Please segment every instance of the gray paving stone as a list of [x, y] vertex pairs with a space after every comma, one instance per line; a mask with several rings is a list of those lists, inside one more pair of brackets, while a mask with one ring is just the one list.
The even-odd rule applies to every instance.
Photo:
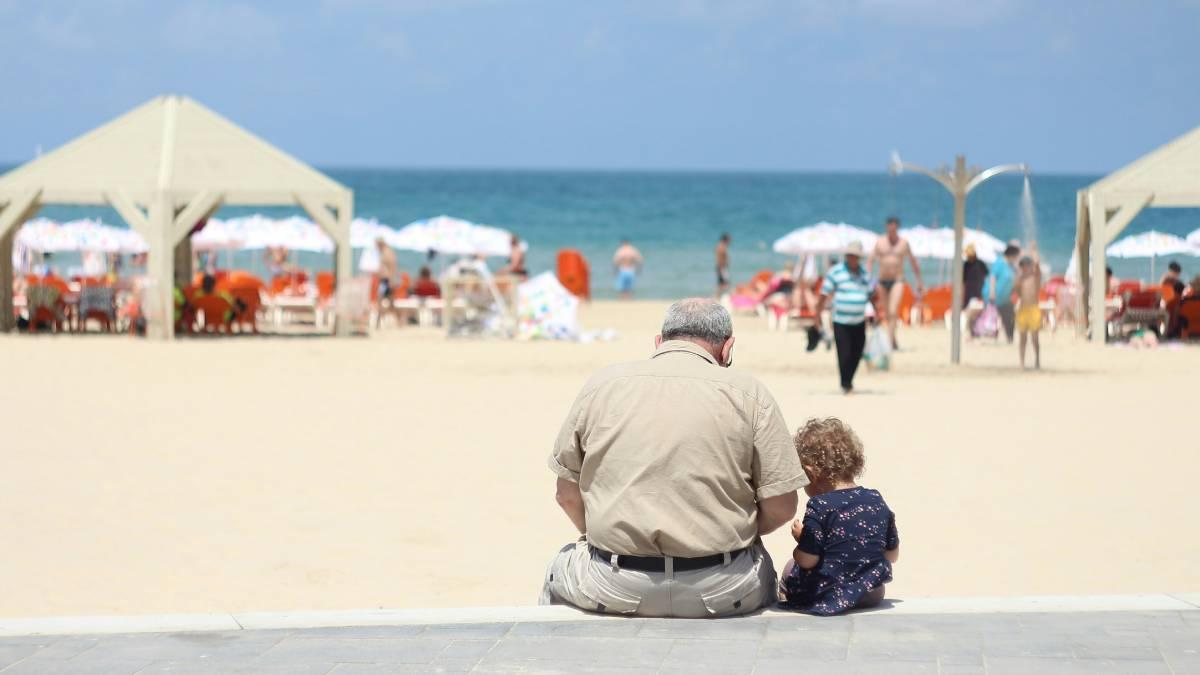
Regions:
[[425, 631], [426, 627], [421, 625], [406, 625], [404, 626], [374, 626], [310, 628], [281, 631], [279, 637], [309, 638], [313, 637], [330, 638], [395, 638], [416, 637]]
[[342, 638], [284, 638], [262, 656], [261, 661], [268, 663], [346, 662], [367, 663], [407, 663], [426, 664], [433, 661], [446, 647], [451, 640], [427, 638], [377, 639], [369, 638], [358, 639]]
[[728, 640], [747, 639], [760, 639], [765, 635], [766, 623], [760, 620], [742, 618], [718, 619], [707, 619], [680, 620], [662, 619], [648, 619], [639, 633], [639, 637], [662, 638], [702, 638]]
[[471, 672], [474, 662], [467, 664], [369, 664], [349, 663], [339, 664], [331, 671], [329, 675], [381, 675], [389, 673], [464, 673]]
[[53, 660], [73, 658], [95, 647], [100, 641], [100, 637], [76, 637], [72, 636], [59, 639], [43, 647], [29, 658], [41, 660]]
[[768, 661], [789, 659], [806, 661], [819, 660], [845, 660], [848, 654], [849, 636], [829, 633], [819, 634], [798, 633], [796, 638], [763, 640], [759, 645], [758, 659]]
[[708, 640], [683, 639], [673, 641], [669, 651], [659, 667], [666, 669], [690, 669], [694, 672], [748, 672], [752, 669], [757, 657], [760, 642], [756, 640]]
[[49, 660], [33, 661], [27, 660], [16, 663], [3, 670], [3, 675], [136, 675], [152, 662], [148, 659], [131, 659], [95, 657], [90, 656], [84, 659]]
[[1081, 659], [1152, 660], [1161, 660], [1161, 654], [1156, 640], [1150, 633], [1136, 636], [1093, 636], [1087, 639], [1072, 640], [1071, 647], [1075, 657]]
[[938, 675], [938, 665], [935, 661], [923, 662], [900, 661], [896, 662], [867, 662], [829, 661], [767, 660], [760, 659], [754, 670], [754, 675], [795, 675], [799, 673], [819, 673], [823, 675]]
[[969, 664], [949, 663], [939, 660], [939, 675], [986, 675], [987, 671], [984, 665], [980, 664]]
[[1162, 661], [1107, 660], [1091, 659], [1084, 660], [1068, 659], [1043, 659], [1023, 657], [1002, 657], [994, 658], [988, 657], [986, 661], [987, 673], [991, 675], [1029, 675], [1058, 674], [1068, 675], [1079, 674], [1162, 675], [1171, 675], [1171, 669]]
[[267, 663], [257, 660], [244, 663], [213, 662], [203, 659], [194, 661], [180, 662], [176, 661], [156, 662], [137, 672], [137, 675], [155, 675], [168, 673], [175, 675], [211, 675], [219, 673], [225, 675], [325, 675], [334, 669], [337, 664], [316, 662], [310, 663], [293, 663], [289, 664]]
[[514, 673], [545, 675], [573, 675], [577, 674], [594, 675], [657, 675], [657, 668], [645, 667], [624, 667], [608, 665], [592, 665], [571, 661], [544, 660], [529, 664], [503, 664], [499, 665], [481, 664], [470, 672], [488, 675], [494, 675]]
[[507, 634], [514, 625], [510, 623], [497, 623], [495, 624], [469, 624], [435, 625], [428, 626], [419, 636], [424, 637], [429, 637], [455, 639], [494, 639], [499, 638]]
[[1069, 642], [1063, 638], [1054, 636], [1026, 635], [1015, 636], [1009, 635], [1000, 636], [984, 635], [984, 653], [990, 662], [991, 657], [1008, 658], [1074, 659], [1074, 653]]
[[200, 658], [228, 661], [244, 661], [252, 659], [268, 650], [279, 641], [278, 637], [260, 637], [252, 631], [223, 631], [221, 632], [127, 635], [105, 636], [85, 653], [87, 659], [100, 659], [162, 661], [188, 661]]
[[497, 644], [497, 640], [453, 640], [436, 658], [443, 660], [449, 659], [454, 660], [472, 659], [477, 660], [485, 655]]
[[574, 662], [586, 666], [604, 667], [657, 668], [670, 651], [671, 641], [639, 638], [530, 637], [514, 637], [510, 636], [499, 642], [480, 662], [480, 666], [494, 667], [498, 664], [512, 664], [516, 662], [544, 660], [560, 663]]
[[615, 617], [610, 620], [581, 622], [541, 622], [519, 623], [514, 625], [507, 635], [513, 636], [571, 636], [604, 637], [635, 637], [646, 621], [638, 619], [624, 619]]
[[0, 643], [0, 669], [23, 660], [43, 648], [46, 643], [32, 642], [20, 642], [14, 641], [10, 643]]

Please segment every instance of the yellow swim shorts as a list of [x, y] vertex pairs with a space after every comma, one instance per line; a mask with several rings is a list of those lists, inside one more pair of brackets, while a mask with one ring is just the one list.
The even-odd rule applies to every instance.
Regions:
[[1018, 309], [1015, 319], [1017, 329], [1022, 332], [1039, 332], [1042, 325], [1042, 316], [1040, 308], [1036, 306], [1026, 306]]

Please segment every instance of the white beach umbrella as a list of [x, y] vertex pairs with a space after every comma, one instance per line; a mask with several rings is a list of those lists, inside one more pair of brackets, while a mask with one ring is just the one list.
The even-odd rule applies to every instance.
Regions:
[[257, 214], [241, 220], [234, 226], [244, 231], [245, 241], [244, 249], [258, 249], [272, 247], [284, 247], [290, 250], [323, 253], [329, 253], [335, 250], [334, 241], [318, 225], [304, 218], [296, 216], [275, 220]]
[[380, 223], [375, 218], [367, 219], [356, 218], [351, 222], [350, 240], [352, 248], [367, 248], [374, 247], [377, 240], [383, 238], [389, 245], [394, 246], [393, 241], [397, 232], [392, 228]]
[[1189, 234], [1185, 240], [1191, 249], [1191, 254], [1194, 255], [1200, 256], [1200, 229], [1197, 229]]
[[[396, 231], [389, 243], [396, 248], [424, 252], [432, 250], [442, 254], [457, 255], [505, 256], [511, 252], [511, 233], [500, 228], [477, 224], [444, 215], [414, 222]], [[523, 248], [528, 246], [522, 241]]]
[[799, 228], [775, 241], [772, 248], [777, 253], [789, 255], [820, 254], [839, 254], [851, 243], [856, 241], [861, 243], [865, 249], [870, 250], [875, 244], [878, 235], [868, 230], [843, 223], [820, 222], [813, 225]]
[[191, 245], [194, 250], [201, 251], [207, 251], [237, 249], [245, 248], [246, 241], [245, 228], [239, 226], [239, 220], [224, 220], [211, 218], [206, 222], [205, 227], [191, 236]]
[[1109, 246], [1106, 250], [1106, 255], [1117, 258], [1151, 258], [1151, 282], [1155, 283], [1155, 261], [1158, 256], [1178, 254], [1191, 254], [1193, 250], [1183, 238], [1154, 230], [1128, 236], [1121, 239]]
[[60, 223], [44, 218], [40, 218], [25, 223], [16, 235], [18, 243], [28, 249], [43, 252], [82, 252], [86, 251], [104, 253], [141, 253], [148, 249], [143, 238], [132, 230], [105, 224], [98, 220], [86, 219]]
[[[954, 242], [954, 229], [949, 227], [932, 228], [919, 225], [901, 229], [898, 234], [907, 240], [916, 257], [949, 260], [953, 260]], [[965, 229], [964, 234], [964, 247], [968, 244], [975, 245], [977, 257], [987, 263], [993, 263], [997, 258], [997, 254], [1004, 250], [1005, 244], [993, 236], [981, 230]]]

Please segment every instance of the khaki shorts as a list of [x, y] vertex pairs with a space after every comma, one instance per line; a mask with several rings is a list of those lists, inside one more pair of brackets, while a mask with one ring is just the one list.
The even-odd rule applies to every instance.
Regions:
[[611, 561], [600, 556], [581, 540], [563, 548], [549, 566], [539, 604], [566, 604], [590, 611], [635, 616], [693, 618], [732, 616], [746, 614], [775, 603], [777, 579], [771, 558], [760, 542], [723, 565], [678, 573], [637, 571], [614, 567]]

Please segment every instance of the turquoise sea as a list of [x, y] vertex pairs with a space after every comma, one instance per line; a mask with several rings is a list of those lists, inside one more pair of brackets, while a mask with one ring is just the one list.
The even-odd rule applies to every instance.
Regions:
[[[325, 169], [328, 174], [355, 190], [357, 215], [396, 226], [443, 213], [512, 230], [529, 242], [529, 267], [532, 273], [553, 268], [556, 251], [567, 246], [580, 249], [591, 263], [594, 297], [613, 297], [610, 258], [621, 237], [629, 237], [646, 257], [645, 272], [637, 287], [640, 297], [669, 298], [712, 292], [714, 285], [713, 247], [721, 232], [731, 233], [734, 280], [742, 280], [762, 268], [782, 266], [787, 259], [770, 251], [770, 242], [795, 228], [824, 220], [880, 229], [888, 214], [900, 215], [904, 225], [950, 225], [953, 215], [951, 197], [938, 185], [922, 175], [891, 176], [885, 173], [728, 173], [448, 170]], [[1075, 192], [1100, 176], [1033, 175], [1032, 188], [1037, 210], [1040, 246], [1057, 274], [1066, 268], [1074, 238]], [[1020, 176], [999, 176], [977, 188], [967, 200], [968, 226], [983, 228], [1004, 240], [1020, 236], [1019, 203], [1024, 182]], [[1200, 226], [1200, 209], [1148, 209], [1139, 216], [1126, 232], [1156, 229], [1184, 235]], [[116, 225], [123, 221], [110, 209], [48, 207], [41, 214], [59, 220], [93, 215]], [[1113, 265], [1120, 277], [1149, 277], [1149, 260], [1116, 260]], [[231, 254], [232, 265], [263, 272], [260, 252], [243, 252]], [[218, 217], [257, 212], [288, 216], [292, 210], [226, 208]], [[323, 269], [332, 264], [328, 256], [300, 255], [300, 264]], [[419, 253], [401, 253], [402, 266], [413, 272], [423, 259]], [[1187, 275], [1200, 272], [1200, 258], [1181, 257]], [[936, 279], [941, 264], [930, 261], [926, 277]]]

